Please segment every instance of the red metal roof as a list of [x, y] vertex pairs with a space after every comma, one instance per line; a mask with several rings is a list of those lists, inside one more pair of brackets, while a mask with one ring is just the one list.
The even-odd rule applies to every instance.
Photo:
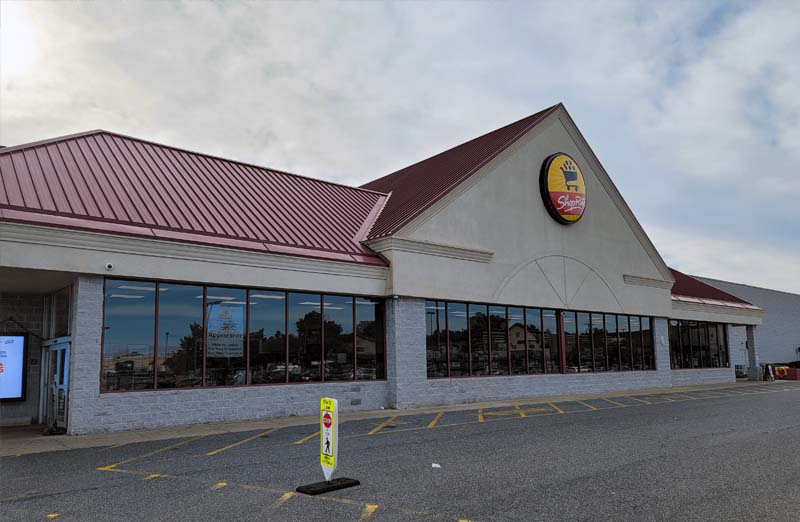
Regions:
[[391, 194], [369, 233], [368, 239], [376, 239], [394, 234], [416, 217], [485, 165], [533, 128], [562, 104], [558, 104], [511, 124], [462, 144], [410, 166], [363, 185], [363, 188]]
[[674, 269], [670, 268], [676, 283], [672, 286], [672, 295], [690, 297], [702, 299], [709, 299], [749, 305], [752, 304], [733, 295], [718, 289], [699, 280]]
[[385, 266], [385, 260], [360, 244], [387, 196], [370, 190], [355, 188], [183, 150], [100, 130], [50, 140], [0, 149], [0, 219], [85, 229], [104, 232], [200, 243]]

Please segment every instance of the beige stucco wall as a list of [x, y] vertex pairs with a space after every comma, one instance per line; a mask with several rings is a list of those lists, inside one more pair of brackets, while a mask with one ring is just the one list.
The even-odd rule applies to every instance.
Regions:
[[[460, 246], [493, 252], [491, 261], [484, 262], [392, 249], [383, 252], [392, 262], [389, 284], [392, 294], [411, 296], [615, 312], [638, 313], [656, 316], [668, 316], [671, 309], [669, 279], [659, 258], [653, 259], [631, 225], [634, 219], [611, 185], [565, 114], [561, 110], [519, 141], [408, 227], [399, 235], [411, 240]], [[552, 219], [543, 204], [539, 188], [540, 168], [546, 157], [556, 152], [566, 152], [578, 162], [587, 185], [587, 206], [584, 216], [577, 224], [564, 226]], [[625, 274], [649, 280], [661, 287], [627, 283], [622, 279]]]

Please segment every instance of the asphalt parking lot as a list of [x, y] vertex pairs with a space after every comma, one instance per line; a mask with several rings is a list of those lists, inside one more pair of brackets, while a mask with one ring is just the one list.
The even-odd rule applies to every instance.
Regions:
[[235, 520], [369, 522], [392, 521], [662, 521], [728, 521], [749, 520], [798, 521], [800, 515], [800, 382], [757, 385], [731, 385], [702, 391], [631, 395], [547, 403], [521, 403], [504, 407], [405, 415], [386, 414], [385, 418], [359, 420], [340, 424], [340, 461], [336, 476], [359, 479], [361, 486], [314, 497], [294, 493], [297, 486], [320, 480], [316, 426], [297, 426], [0, 458], [0, 521], [120, 521], [200, 521]]

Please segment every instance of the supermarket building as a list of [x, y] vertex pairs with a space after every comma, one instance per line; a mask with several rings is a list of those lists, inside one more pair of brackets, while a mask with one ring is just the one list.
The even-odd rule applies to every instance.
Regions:
[[0, 150], [0, 335], [11, 347], [24, 345], [21, 383], [0, 402], [2, 424], [48, 422], [75, 434], [193, 423], [310, 414], [321, 396], [336, 396], [345, 410], [407, 407], [735, 381], [727, 344], [733, 328], [747, 336], [750, 375], [757, 379], [758, 353], [752, 336], [764, 313], [759, 307], [667, 267], [561, 103], [358, 188], [335, 184], [179, 149], [99, 130]]

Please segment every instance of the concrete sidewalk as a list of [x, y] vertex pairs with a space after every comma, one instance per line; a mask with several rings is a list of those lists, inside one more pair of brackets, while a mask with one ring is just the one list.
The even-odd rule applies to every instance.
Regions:
[[[0, 457], [17, 456], [28, 454], [97, 447], [118, 446], [132, 443], [241, 432], [317, 424], [319, 419], [313, 415], [218, 423], [187, 425], [164, 428], [72, 436], [64, 435], [42, 436], [42, 426], [5, 427], [0, 429]], [[781, 386], [781, 380], [773, 383], [750, 382], [663, 388], [608, 393], [528, 398], [397, 410], [369, 410], [341, 413], [342, 421], [380, 418], [442, 412], [463, 411], [494, 408], [519, 404], [539, 404], [543, 403], [668, 393], [674, 393], [769, 385]]]

